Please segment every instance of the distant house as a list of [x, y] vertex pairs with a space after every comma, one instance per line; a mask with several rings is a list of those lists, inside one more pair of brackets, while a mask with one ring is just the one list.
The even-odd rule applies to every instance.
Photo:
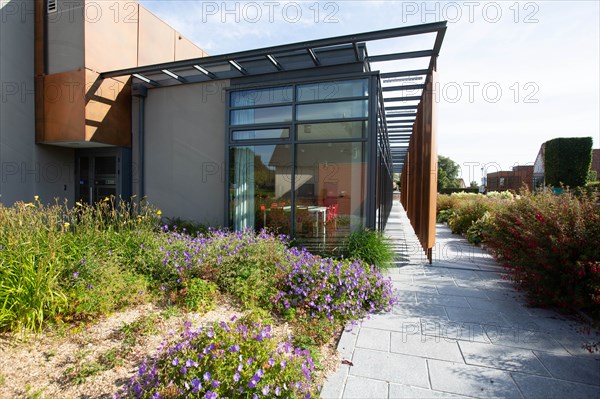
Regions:
[[533, 167], [533, 187], [537, 188], [545, 186], [544, 169], [544, 164], [545, 142], [540, 147], [540, 149], [536, 157]]
[[596, 181], [600, 180], [600, 149], [594, 149], [592, 153], [592, 161], [591, 170], [596, 172]]
[[533, 187], [533, 183], [534, 165], [528, 165], [524, 166], [515, 166], [512, 171], [500, 171], [487, 174], [487, 191], [505, 191], [509, 190], [517, 192], [525, 186], [531, 191]]

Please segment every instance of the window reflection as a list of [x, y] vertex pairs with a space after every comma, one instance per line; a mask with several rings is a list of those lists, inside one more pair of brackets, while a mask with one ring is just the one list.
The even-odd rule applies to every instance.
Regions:
[[297, 136], [298, 140], [338, 139], [361, 138], [366, 137], [366, 133], [367, 121], [349, 121], [347, 122], [330, 122], [322, 123], [302, 124], [297, 126]]
[[360, 79], [356, 80], [352, 80], [327, 82], [314, 83], [297, 86], [297, 101], [301, 102], [306, 101], [312, 101], [356, 97], [364, 97], [368, 95], [368, 83], [366, 79]]
[[292, 106], [282, 106], [280, 107], [270, 107], [250, 109], [235, 110], [231, 111], [231, 119], [230, 121], [231, 125], [258, 124], [270, 123], [289, 122], [292, 120]]
[[357, 100], [355, 101], [346, 101], [331, 103], [327, 103], [305, 104], [297, 106], [297, 119], [301, 121], [312, 120], [335, 119], [353, 118], [366, 117], [368, 110], [368, 100]]
[[366, 156], [363, 143], [338, 143], [318, 144], [297, 144], [296, 158], [295, 191], [296, 200], [295, 207], [296, 236], [301, 243], [336, 245], [352, 231], [364, 225], [366, 190], [366, 173], [367, 169]]
[[290, 144], [278, 145], [244, 146], [230, 148], [230, 218], [236, 231], [252, 227], [256, 229], [267, 228], [282, 233], [288, 234], [290, 230], [291, 210], [291, 148]]

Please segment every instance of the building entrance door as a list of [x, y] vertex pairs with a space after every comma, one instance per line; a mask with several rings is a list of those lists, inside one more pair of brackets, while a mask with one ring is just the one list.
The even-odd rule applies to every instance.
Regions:
[[111, 150], [109, 151], [95, 151], [83, 150], [78, 152], [76, 156], [76, 200], [84, 203], [91, 204], [101, 201], [105, 198], [113, 196], [116, 198], [127, 198], [130, 194], [130, 187], [126, 184], [129, 179], [123, 177], [131, 174], [123, 171], [123, 153], [118, 149]]

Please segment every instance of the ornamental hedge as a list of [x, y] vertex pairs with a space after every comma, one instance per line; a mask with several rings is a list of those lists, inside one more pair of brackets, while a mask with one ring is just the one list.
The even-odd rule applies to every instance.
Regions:
[[592, 151], [593, 141], [591, 137], [578, 137], [574, 138], [558, 138], [545, 142], [544, 163], [546, 185], [557, 187], [562, 185], [572, 187], [582, 187], [586, 185], [592, 160]]

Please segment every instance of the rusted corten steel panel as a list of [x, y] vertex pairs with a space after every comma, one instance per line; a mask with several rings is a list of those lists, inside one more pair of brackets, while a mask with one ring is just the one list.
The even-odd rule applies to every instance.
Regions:
[[437, 167], [436, 112], [436, 106], [433, 96], [433, 90], [436, 80], [436, 74], [434, 70], [427, 78], [427, 83], [422, 100], [419, 105], [406, 158], [404, 164], [401, 180], [401, 187], [402, 191], [401, 200], [422, 247], [425, 252], [430, 263], [432, 263], [432, 254], [436, 236]]

